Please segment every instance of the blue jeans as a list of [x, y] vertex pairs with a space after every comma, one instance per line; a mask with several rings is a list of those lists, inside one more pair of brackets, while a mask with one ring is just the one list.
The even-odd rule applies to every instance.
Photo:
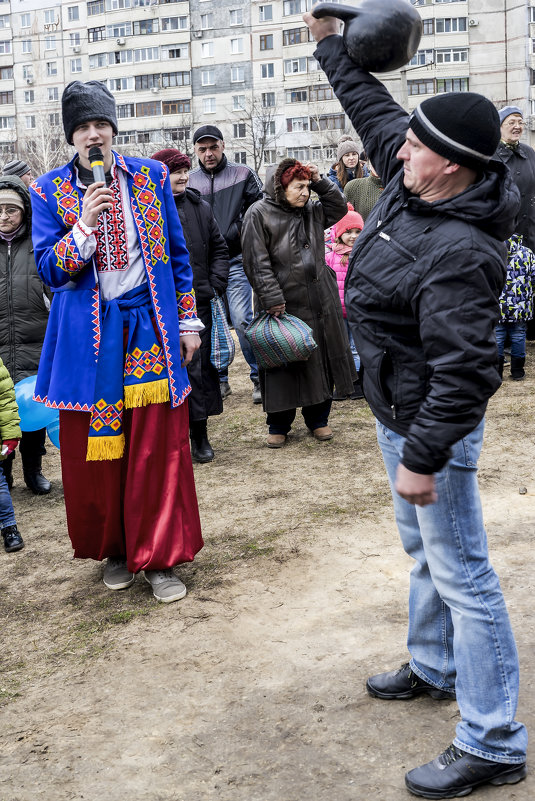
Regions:
[[360, 357], [355, 344], [354, 340], [348, 320], [344, 317], [344, 321], [346, 328], [350, 347], [351, 351], [353, 357], [356, 370], [358, 371], [360, 367]]
[[[226, 292], [231, 320], [237, 335], [243, 355], [250, 367], [250, 377], [253, 382], [258, 381], [258, 368], [253, 351], [245, 335], [245, 330], [253, 318], [252, 289], [243, 269], [242, 255], [230, 258], [230, 267], [228, 284]], [[228, 381], [228, 371], [220, 371], [219, 376], [221, 382]]]
[[511, 356], [514, 358], [524, 358], [526, 354], [526, 332], [527, 326], [526, 322], [520, 321], [518, 322], [502, 322], [497, 325], [495, 330], [499, 356], [504, 356], [504, 351], [505, 343], [508, 335], [511, 343]]
[[435, 504], [423, 507], [411, 505], [395, 492], [394, 481], [406, 439], [377, 422], [377, 435], [390, 482], [397, 524], [405, 552], [415, 560], [410, 576], [408, 648], [411, 655], [410, 667], [423, 680], [444, 691], [455, 691], [461, 717], [456, 729], [455, 745], [465, 751], [492, 761], [513, 764], [525, 761], [527, 735], [525, 727], [514, 720], [518, 698], [519, 676], [517, 651], [498, 577], [490, 564], [477, 482], [477, 461], [482, 447], [484, 424], [483, 420], [472, 433], [453, 446], [451, 459], [435, 477], [438, 499]]
[[3, 470], [0, 470], [0, 530], [10, 526], [16, 525], [16, 522], [14, 510], [7, 482]]

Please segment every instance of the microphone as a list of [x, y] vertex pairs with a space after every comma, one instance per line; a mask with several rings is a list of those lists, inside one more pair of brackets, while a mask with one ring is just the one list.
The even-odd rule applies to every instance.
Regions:
[[95, 182], [104, 182], [106, 185], [106, 180], [103, 159], [103, 154], [101, 150], [98, 146], [92, 146], [89, 151], [89, 160]]

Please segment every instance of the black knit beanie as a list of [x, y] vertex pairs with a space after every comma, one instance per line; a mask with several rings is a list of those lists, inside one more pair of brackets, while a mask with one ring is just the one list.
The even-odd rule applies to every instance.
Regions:
[[500, 122], [498, 113], [492, 103], [480, 94], [468, 92], [451, 92], [437, 95], [422, 102], [413, 112], [409, 121], [410, 128], [422, 143], [438, 154], [455, 163], [475, 169], [479, 169], [490, 161], [498, 145], [500, 138]]
[[87, 82], [73, 81], [65, 87], [62, 97], [62, 116], [65, 135], [68, 143], [73, 144], [72, 140], [73, 132], [78, 125], [93, 120], [105, 120], [113, 127], [114, 135], [118, 133], [115, 98], [104, 84], [99, 81], [93, 80]]

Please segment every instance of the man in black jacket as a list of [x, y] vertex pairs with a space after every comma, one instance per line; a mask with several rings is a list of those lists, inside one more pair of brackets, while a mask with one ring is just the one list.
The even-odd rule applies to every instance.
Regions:
[[465, 795], [478, 785], [515, 783], [526, 776], [526, 729], [514, 719], [518, 695], [518, 659], [500, 583], [489, 561], [476, 476], [487, 400], [500, 385], [493, 328], [498, 316], [498, 298], [505, 279], [505, 240], [512, 233], [519, 204], [519, 192], [501, 163], [490, 161], [499, 140], [499, 116], [489, 100], [474, 93], [448, 93], [427, 99], [409, 116], [392, 98], [383, 85], [348, 59], [336, 19], [303, 15], [318, 43], [316, 56], [384, 182], [385, 189], [369, 217], [352, 253], [346, 284], [346, 306], [363, 367], [364, 393], [377, 419], [378, 438], [392, 490], [397, 523], [404, 548], [415, 561], [410, 584], [408, 648], [411, 660], [399, 669], [372, 676], [366, 684], [370, 695], [384, 699], [409, 699], [424, 693], [436, 698], [457, 698], [461, 717], [453, 743], [434, 760], [406, 774], [406, 785], [412, 793], [432, 799]]
[[[240, 233], [243, 216], [248, 208], [256, 201], [262, 198], [262, 184], [254, 171], [246, 165], [229, 162], [224, 152], [225, 145], [221, 131], [214, 125], [203, 125], [194, 132], [193, 142], [200, 166], [190, 172], [190, 187], [195, 189], [210, 202], [215, 218], [229, 248], [230, 266], [227, 293], [230, 315], [244, 356], [250, 367], [250, 377], [253, 384], [253, 403], [261, 403], [261, 397], [257, 366], [253, 351], [245, 335], [245, 329], [253, 318], [252, 290], [243, 269]], [[231, 394], [227, 373], [220, 373], [222, 399]]]

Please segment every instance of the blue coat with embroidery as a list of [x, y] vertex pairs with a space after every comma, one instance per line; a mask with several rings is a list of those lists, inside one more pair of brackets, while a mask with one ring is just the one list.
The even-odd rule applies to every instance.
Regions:
[[[32, 234], [37, 268], [43, 281], [54, 293], [38, 374], [35, 397], [49, 406], [61, 409], [91, 411], [93, 406], [101, 327], [101, 301], [94, 257], [84, 262], [71, 230], [82, 214], [83, 194], [77, 186], [73, 159], [69, 164], [40, 176], [30, 187], [33, 216]], [[190, 391], [187, 370], [181, 366], [179, 330], [179, 321], [196, 318], [195, 298], [192, 288], [192, 274], [181, 226], [169, 182], [167, 167], [160, 162], [147, 159], [128, 158], [114, 152], [117, 165], [126, 172], [131, 209], [144, 263], [155, 321], [159, 331], [169, 373], [170, 404], [175, 407], [182, 403]]]
[[531, 320], [533, 316], [533, 291], [532, 282], [535, 265], [535, 255], [531, 249], [523, 245], [523, 236], [515, 234], [507, 240], [508, 252], [508, 259], [506, 283], [500, 297], [500, 312], [501, 322], [522, 322]]

